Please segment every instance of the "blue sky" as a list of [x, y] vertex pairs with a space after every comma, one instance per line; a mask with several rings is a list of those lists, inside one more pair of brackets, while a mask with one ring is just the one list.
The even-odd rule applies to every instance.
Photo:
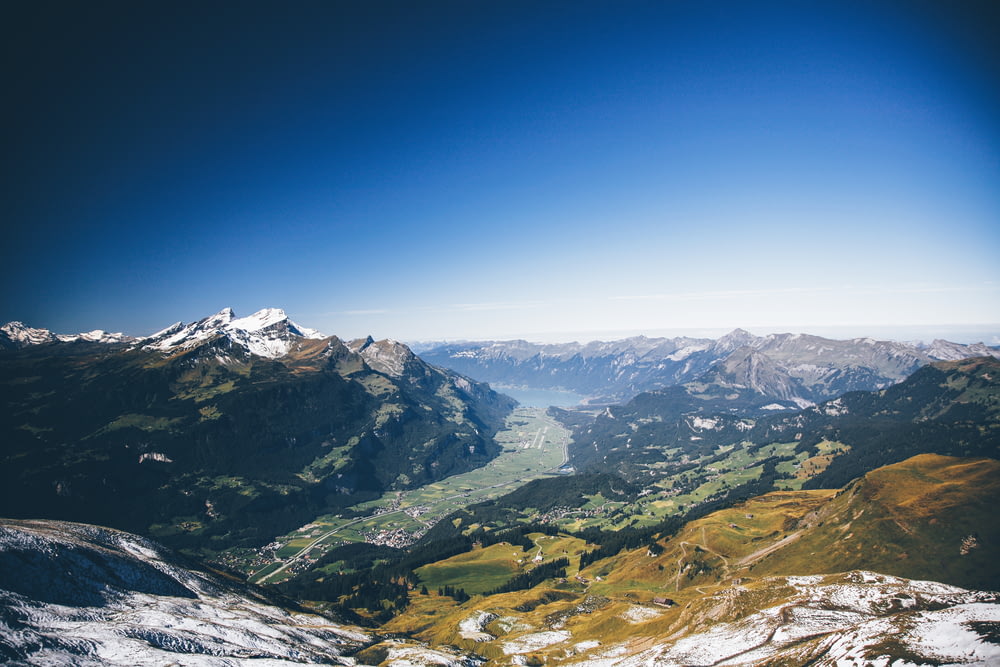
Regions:
[[266, 306], [284, 307], [299, 323], [345, 337], [372, 335], [406, 340], [522, 337], [552, 339], [682, 330], [843, 331], [849, 335], [1000, 323], [1000, 55], [997, 12], [987, 2], [583, 2], [66, 3], [36, 3], [3, 22], [4, 68], [11, 95], [3, 111], [5, 232], [0, 317], [66, 333], [101, 328], [141, 335], [231, 306], [242, 316]]

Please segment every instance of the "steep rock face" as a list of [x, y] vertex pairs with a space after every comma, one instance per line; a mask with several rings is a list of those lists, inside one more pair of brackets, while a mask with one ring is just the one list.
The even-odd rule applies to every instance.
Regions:
[[427, 365], [399, 343], [375, 340], [357, 353], [336, 337], [323, 338], [292, 323], [276, 308], [240, 320], [228, 309], [196, 323], [171, 327], [143, 342], [128, 347], [85, 343], [36, 345], [0, 354], [0, 435], [5, 443], [0, 471], [0, 516], [43, 516], [99, 523], [157, 536], [174, 546], [199, 549], [262, 543], [323, 513], [347, 506], [391, 488], [406, 488], [486, 464], [499, 450], [492, 437], [513, 405], [513, 401], [459, 375]]
[[749, 390], [775, 399], [793, 401], [801, 399], [802, 395], [810, 393], [800, 380], [794, 377], [767, 355], [749, 346], [743, 346], [735, 350], [724, 360], [715, 365], [711, 370], [700, 376], [699, 381], [706, 384], [714, 384], [724, 389]]
[[1000, 357], [1000, 350], [980, 344], [968, 345], [937, 341], [929, 346], [870, 339], [835, 340], [804, 334], [774, 334], [760, 338], [740, 328], [718, 339], [632, 337], [621, 341], [542, 345], [519, 340], [453, 344], [429, 348], [420, 353], [425, 360], [487, 382], [504, 385], [567, 389], [606, 401], [624, 401], [642, 392], [695, 382], [750, 388], [764, 397], [790, 401], [800, 407], [832, 398], [848, 391], [881, 389], [904, 379], [920, 367], [933, 361], [983, 356]]

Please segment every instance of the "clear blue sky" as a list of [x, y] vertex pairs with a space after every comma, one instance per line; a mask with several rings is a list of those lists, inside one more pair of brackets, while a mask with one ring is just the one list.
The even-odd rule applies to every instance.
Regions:
[[407, 340], [506, 337], [553, 338], [565, 333], [683, 329], [817, 330], [835, 325], [884, 330], [905, 325], [966, 325], [1000, 323], [1000, 23], [993, 2], [505, 2], [21, 3], [0, 19], [6, 101], [2, 104], [3, 173], [0, 317], [66, 333], [100, 328], [140, 335], [232, 306], [241, 316], [266, 306], [284, 307], [299, 323], [345, 337], [370, 334]]

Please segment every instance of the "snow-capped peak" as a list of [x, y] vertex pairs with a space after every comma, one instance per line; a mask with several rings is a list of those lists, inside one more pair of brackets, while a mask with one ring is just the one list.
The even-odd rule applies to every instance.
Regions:
[[751, 344], [757, 340], [757, 337], [743, 329], [737, 328], [717, 340], [714, 345], [714, 349], [720, 352], [731, 352], [743, 346]]
[[[235, 329], [240, 329], [249, 332], [258, 331], [280, 322], [288, 320], [287, 316], [284, 310], [279, 308], [265, 308], [247, 317], [237, 319], [233, 319], [228, 324]], [[228, 312], [231, 319], [232, 317], [232, 310], [227, 308], [224, 312]]]
[[112, 333], [99, 329], [74, 335], [56, 335], [60, 341], [71, 342], [78, 340], [107, 343], [128, 342], [134, 339], [121, 333]]
[[932, 359], [946, 361], [952, 361], [975, 356], [992, 356], [1000, 359], [1000, 350], [988, 347], [981, 342], [970, 345], [961, 344], [939, 339], [935, 339], [926, 350], [928, 356]]
[[134, 339], [121, 333], [110, 333], [99, 329], [87, 332], [75, 334], [56, 334], [46, 329], [29, 327], [18, 321], [12, 321], [0, 327], [0, 338], [6, 337], [14, 348], [18, 348], [52, 342], [69, 342], [84, 341], [89, 342], [112, 343], [128, 342]]
[[20, 346], [27, 345], [39, 344], [56, 340], [55, 336], [50, 330], [29, 327], [18, 321], [12, 321], [0, 327], [0, 331], [4, 334], [14, 343]]
[[253, 354], [269, 358], [276, 358], [286, 354], [295, 340], [302, 338], [321, 339], [326, 337], [317, 330], [302, 327], [290, 320], [284, 310], [277, 308], [265, 308], [243, 318], [237, 318], [231, 308], [225, 308], [214, 315], [187, 325], [178, 323], [144, 340], [143, 349], [167, 351], [192, 348], [213, 337], [222, 336], [243, 347]]

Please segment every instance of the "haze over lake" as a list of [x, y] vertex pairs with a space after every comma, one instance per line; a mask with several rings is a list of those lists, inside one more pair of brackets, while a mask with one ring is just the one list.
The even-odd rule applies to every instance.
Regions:
[[493, 386], [495, 390], [514, 398], [523, 406], [528, 407], [546, 408], [551, 406], [562, 407], [570, 407], [578, 405], [583, 402], [586, 397], [571, 391], [563, 390], [540, 389], [525, 387]]

